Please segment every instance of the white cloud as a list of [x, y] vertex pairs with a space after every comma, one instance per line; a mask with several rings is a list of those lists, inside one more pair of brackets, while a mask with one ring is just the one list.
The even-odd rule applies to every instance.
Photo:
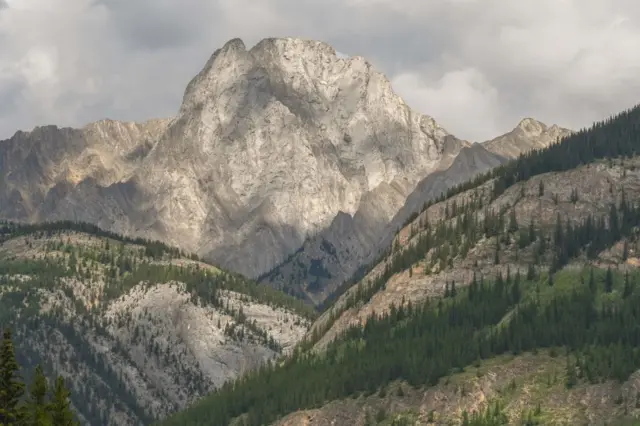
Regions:
[[437, 117], [441, 125], [461, 138], [476, 140], [487, 140], [497, 135], [500, 129], [496, 122], [494, 114], [500, 108], [498, 92], [477, 69], [469, 68], [448, 72], [438, 80], [429, 85], [420, 78], [420, 74], [412, 73], [400, 74], [393, 79], [392, 83], [395, 89], [404, 94], [405, 101], [412, 107], [421, 111], [428, 111], [430, 115]]
[[186, 83], [202, 67], [211, 53], [230, 38], [241, 37], [248, 46], [269, 36], [298, 36], [329, 41], [338, 51], [364, 56], [389, 76], [397, 90], [410, 105], [436, 118], [452, 133], [471, 140], [483, 140], [512, 128], [522, 117], [527, 116], [576, 128], [640, 102], [640, 3], [635, 0], [541, 0], [534, 2], [506, 0], [377, 0], [373, 1], [345, 0], [232, 0], [0, 0], [0, 138], [10, 136], [14, 131], [48, 123], [77, 126], [103, 117], [138, 120], [174, 114], [177, 110]]

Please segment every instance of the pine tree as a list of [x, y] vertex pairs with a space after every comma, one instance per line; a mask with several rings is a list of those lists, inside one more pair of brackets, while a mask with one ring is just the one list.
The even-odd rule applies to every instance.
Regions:
[[33, 380], [29, 388], [29, 398], [27, 407], [28, 409], [27, 420], [26, 424], [30, 426], [53, 426], [49, 411], [49, 407], [46, 399], [47, 395], [47, 382], [40, 364], [36, 368]]
[[6, 425], [18, 423], [24, 418], [23, 408], [19, 406], [21, 399], [25, 392], [25, 386], [19, 374], [19, 366], [16, 358], [12, 340], [12, 331], [8, 328], [4, 331], [2, 341], [0, 345], [0, 425]]
[[629, 280], [629, 275], [628, 270], [625, 274], [624, 285], [623, 294], [623, 298], [628, 298], [632, 293], [633, 289]]
[[508, 228], [509, 232], [515, 232], [517, 231], [519, 227], [517, 221], [515, 209], [512, 209], [510, 212]]
[[528, 266], [526, 278], [527, 281], [533, 281], [535, 278], [535, 269], [533, 265], [534, 264], [529, 263]]
[[567, 363], [566, 368], [567, 372], [566, 381], [565, 383], [567, 388], [570, 389], [574, 387], [577, 383], [577, 374], [575, 366], [570, 360], [571, 359], [567, 359]]
[[592, 267], [590, 270], [589, 281], [588, 283], [589, 289], [592, 294], [596, 292], [596, 284], [595, 280], [594, 271]]
[[605, 292], [610, 293], [612, 292], [613, 288], [613, 277], [612, 272], [610, 266], [607, 270], [605, 280]]
[[536, 237], [535, 232], [535, 228], [533, 219], [532, 218], [529, 225], [528, 234], [528, 238], [529, 244], [533, 243], [534, 242]]
[[69, 396], [70, 395], [69, 391], [65, 386], [64, 379], [58, 375], [54, 388], [51, 400], [50, 411], [54, 426], [75, 426], [79, 424], [74, 419], [73, 414], [70, 407]]

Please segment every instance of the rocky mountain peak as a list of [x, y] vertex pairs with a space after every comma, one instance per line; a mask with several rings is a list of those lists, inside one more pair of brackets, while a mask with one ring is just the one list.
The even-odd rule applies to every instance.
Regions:
[[[376, 218], [376, 227], [389, 222], [421, 179], [442, 167], [444, 157], [449, 163], [461, 148], [433, 118], [412, 111], [392, 89], [389, 80], [361, 57], [339, 58], [334, 48], [322, 42], [292, 38], [268, 38], [248, 49], [240, 39], [232, 39], [215, 52], [187, 86], [179, 112], [173, 119], [140, 124], [106, 121], [95, 123], [75, 133], [74, 141], [59, 133], [58, 152], [65, 153], [52, 160], [43, 156], [31, 160], [40, 172], [13, 174], [0, 203], [25, 205], [20, 214], [43, 219], [72, 219], [90, 222], [115, 231], [162, 240], [200, 254], [221, 265], [253, 277], [268, 271], [302, 246], [305, 240], [330, 226], [339, 211], [354, 217], [365, 199]], [[42, 175], [47, 176], [47, 185], [41, 186]]]
[[534, 134], [539, 135], [547, 129], [547, 125], [539, 121], [532, 118], [524, 118], [519, 122], [514, 131], [520, 130], [528, 134]]
[[532, 118], [523, 118], [513, 130], [489, 141], [483, 142], [484, 147], [488, 150], [507, 158], [514, 158], [533, 149], [540, 149], [546, 147], [571, 133], [568, 129], [562, 128], [556, 125], [549, 126], [539, 121]]

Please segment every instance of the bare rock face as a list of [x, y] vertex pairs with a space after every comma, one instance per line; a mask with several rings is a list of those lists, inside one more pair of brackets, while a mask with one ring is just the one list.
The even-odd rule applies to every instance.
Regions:
[[323, 43], [289, 38], [264, 40], [248, 51], [240, 39], [231, 40], [211, 57], [201, 72], [188, 84], [179, 113], [173, 120], [140, 125], [116, 123], [91, 125], [83, 130], [39, 128], [30, 133], [20, 133], [0, 144], [0, 156], [3, 184], [0, 188], [1, 216], [8, 219], [32, 220], [73, 219], [88, 221], [119, 232], [160, 239], [198, 253], [226, 267], [253, 277], [268, 271], [301, 246], [306, 238], [329, 226], [340, 212], [353, 216], [364, 203], [380, 205], [380, 215], [388, 222], [420, 179], [437, 169], [447, 149], [445, 137], [448, 133], [431, 118], [414, 112], [392, 91], [389, 81], [360, 57], [339, 59], [334, 49]]
[[[353, 216], [367, 194], [382, 192], [381, 198], [395, 192], [406, 193], [421, 178], [435, 168], [442, 155], [446, 132], [429, 117], [414, 114], [392, 90], [386, 78], [373, 70], [362, 58], [339, 59], [331, 47], [323, 43], [291, 39], [265, 39], [248, 52], [238, 39], [229, 42], [211, 58], [200, 74], [189, 84], [178, 116], [151, 152], [137, 177], [162, 195], [163, 201], [153, 206], [169, 239], [179, 234], [179, 242], [231, 269], [253, 276], [266, 272], [301, 246], [307, 236], [315, 234], [330, 225], [340, 211]], [[396, 188], [385, 191], [379, 188], [395, 184]], [[400, 196], [394, 205], [400, 206], [404, 197]]]

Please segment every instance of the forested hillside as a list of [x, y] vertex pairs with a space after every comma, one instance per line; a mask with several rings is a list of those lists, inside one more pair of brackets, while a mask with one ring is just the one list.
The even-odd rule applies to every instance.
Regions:
[[63, 377], [59, 376], [51, 384], [45, 376], [40, 365], [35, 368], [31, 382], [28, 387], [21, 375], [21, 369], [16, 356], [11, 331], [8, 327], [3, 332], [0, 349], [0, 425], [4, 425], [65, 426], [76, 426], [77, 422], [75, 413], [71, 410], [69, 398], [69, 391], [66, 387]]
[[37, 363], [48, 377], [63, 376], [69, 383], [72, 403], [82, 424], [123, 425], [148, 424], [182, 407], [208, 392], [269, 360], [289, 352], [306, 331], [314, 312], [296, 299], [200, 261], [197, 257], [157, 242], [125, 238], [82, 223], [61, 222], [36, 225], [0, 223], [0, 327], [11, 327], [25, 377], [30, 377]]
[[[640, 149], [640, 108], [635, 108], [568, 137], [550, 148], [526, 155], [434, 200], [399, 234], [389, 252], [355, 285], [344, 293], [314, 326], [314, 331], [290, 359], [263, 368], [228, 385], [162, 424], [175, 425], [228, 424], [234, 420], [246, 425], [268, 424], [293, 411], [325, 406], [328, 402], [358, 395], [385, 394], [391, 384], [400, 379], [413, 388], [432, 387], [451, 374], [497, 356], [551, 348], [566, 355], [561, 375], [566, 393], [575, 387], [612, 381], [625, 383], [640, 366], [639, 340], [640, 292], [637, 288], [640, 277], [636, 269], [640, 215], [637, 154]], [[520, 404], [518, 410], [485, 401], [473, 411], [449, 413], [449, 420], [475, 425], [517, 423], [530, 424], [550, 422], [552, 407], [536, 406], [531, 397]], [[611, 409], [601, 411], [621, 419], [639, 413], [638, 392], [631, 387]], [[575, 409], [570, 425], [598, 421], [590, 411]], [[424, 290], [417, 297], [413, 287], [416, 273]], [[584, 179], [585, 175], [608, 176], [597, 184]], [[427, 285], [453, 275], [438, 288]], [[367, 421], [384, 423], [388, 417], [381, 415]], [[337, 320], [347, 326], [335, 328]]]

